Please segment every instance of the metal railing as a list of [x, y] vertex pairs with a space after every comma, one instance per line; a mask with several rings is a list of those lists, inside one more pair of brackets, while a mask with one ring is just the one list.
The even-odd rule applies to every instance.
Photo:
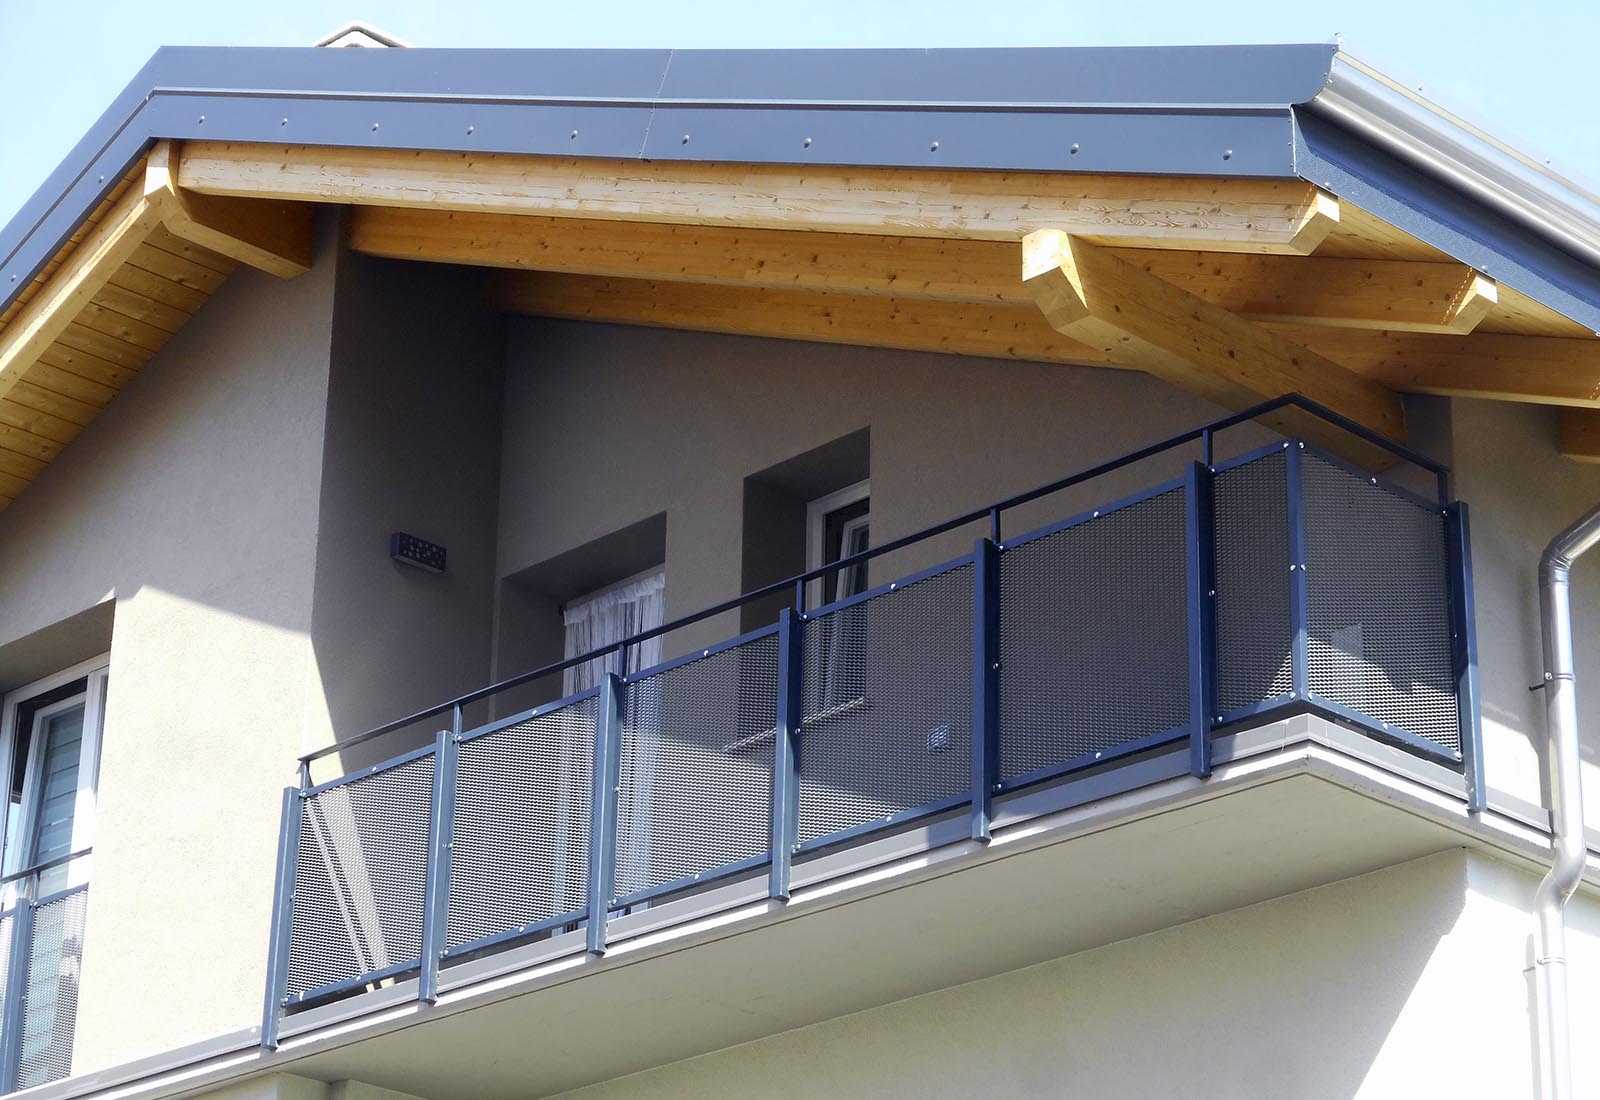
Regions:
[[[274, 1045], [282, 1013], [413, 973], [424, 1001], [437, 997], [440, 969], [469, 955], [580, 928], [587, 951], [604, 953], [613, 915], [740, 874], [766, 873], [768, 895], [787, 899], [795, 861], [888, 828], [967, 808], [972, 839], [987, 841], [994, 801], [1011, 791], [1185, 742], [1191, 774], [1207, 777], [1217, 728], [1312, 710], [1461, 771], [1469, 806], [1482, 805], [1466, 506], [1448, 502], [1448, 470], [1293, 394], [641, 633], [611, 646], [533, 670], [305, 755], [299, 785], [286, 790], [262, 1043]], [[1419, 496], [1293, 437], [1217, 463], [1216, 432], [1291, 408], [1320, 419], [1431, 474], [1435, 496]], [[1178, 478], [1016, 538], [1001, 540], [1006, 511], [1196, 441], [1203, 455]], [[807, 582], [980, 521], [989, 526], [968, 554], [822, 607], [806, 608]], [[653, 667], [627, 672], [632, 646], [785, 591], [794, 598], [772, 624]], [[467, 730], [463, 708], [489, 696], [600, 658], [615, 662], [595, 688]], [[312, 761], [447, 713], [452, 723], [432, 745], [318, 786], [309, 782]]]
[[[0, 908], [0, 1092], [6, 1093], [65, 1078], [71, 1073], [88, 888], [86, 883], [71, 884], [66, 869], [93, 853], [84, 848], [0, 877], [7, 898]], [[45, 894], [47, 873], [60, 870], [69, 884]]]

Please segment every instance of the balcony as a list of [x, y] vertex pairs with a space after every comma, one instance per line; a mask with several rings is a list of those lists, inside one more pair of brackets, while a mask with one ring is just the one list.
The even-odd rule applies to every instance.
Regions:
[[[541, 959], [602, 956], [622, 937], [732, 911], [756, 898], [781, 907], [798, 885], [959, 842], [985, 845], [996, 822], [1089, 777], [1104, 797], [1171, 775], [1165, 761], [1204, 781], [1220, 738], [1308, 712], [1449, 776], [1467, 806], [1480, 805], [1466, 506], [1448, 502], [1446, 470], [1296, 397], [1268, 404], [679, 620], [610, 648], [533, 671], [308, 755], [299, 787], [287, 789], [262, 1044], [334, 1003], [381, 987], [430, 1003], [453, 974], [536, 945]], [[1199, 444], [1202, 456], [1178, 477], [1026, 534], [1003, 536], [1012, 510], [1149, 458]], [[1296, 435], [1216, 462], [1217, 433], [1269, 414], [1336, 429], [1406, 462], [1431, 496], [1360, 468]], [[969, 553], [832, 604], [806, 607], [807, 581], [974, 524], [988, 527]], [[794, 600], [767, 626], [630, 674], [625, 653], [642, 641], [790, 591]], [[596, 688], [465, 729], [470, 706], [596, 656], [616, 662]], [[320, 785], [309, 783], [311, 762], [435, 718], [451, 722], [430, 745]]]

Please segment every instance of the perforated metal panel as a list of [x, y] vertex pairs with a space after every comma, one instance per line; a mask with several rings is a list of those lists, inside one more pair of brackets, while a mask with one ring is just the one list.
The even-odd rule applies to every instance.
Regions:
[[1286, 460], [1281, 450], [1217, 473], [1214, 480], [1217, 693], [1223, 715], [1293, 692]]
[[432, 753], [320, 792], [304, 800], [292, 917], [288, 986], [290, 996], [419, 960], [428, 844], [428, 831], [435, 760]]
[[770, 634], [628, 683], [624, 688], [617, 825], [616, 893], [625, 896], [704, 873], [764, 853], [768, 847], [773, 736], [777, 707], [777, 638]]
[[452, 948], [583, 909], [586, 903], [596, 699], [592, 696], [552, 712], [470, 740], [461, 744], [451, 854], [447, 941]]
[[33, 939], [28, 955], [28, 975], [25, 989], [18, 1077], [19, 1089], [65, 1078], [71, 1074], [76, 1014], [80, 985], [84, 929], [88, 895], [85, 888], [39, 906], [35, 911]]
[[804, 691], [802, 731], [799, 740], [799, 839], [811, 840], [963, 794], [971, 783], [973, 567], [968, 563], [810, 620], [804, 626]]
[[1190, 705], [1188, 648], [1186, 506], [1184, 489], [1177, 488], [1006, 550], [1000, 555], [1000, 776], [1009, 780], [1188, 725]]
[[1446, 520], [1439, 506], [1427, 506], [1308, 451], [1303, 456], [1307, 564], [1309, 687], [1315, 694], [1455, 751], [1460, 747], [1452, 645]]

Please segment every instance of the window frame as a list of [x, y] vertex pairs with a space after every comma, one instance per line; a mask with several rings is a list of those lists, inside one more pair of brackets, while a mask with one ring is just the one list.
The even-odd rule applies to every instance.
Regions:
[[[109, 654], [103, 654], [17, 688], [0, 697], [0, 775], [12, 776], [17, 762], [19, 716], [23, 706], [35, 698], [84, 679], [84, 691], [39, 708], [30, 717], [28, 758], [24, 763], [22, 809], [14, 826], [20, 838], [30, 837], [39, 808], [41, 738], [34, 735], [49, 717], [82, 703], [84, 710], [70, 852], [83, 851], [94, 843], [96, 802], [109, 669]], [[0, 874], [12, 875], [32, 865], [22, 846], [12, 851], [13, 838], [8, 805], [0, 814]], [[67, 890], [85, 885], [89, 880], [92, 855], [67, 862]], [[9, 898], [24, 889], [30, 890], [36, 874], [6, 885], [3, 893]]]
[[[823, 567], [824, 561], [827, 517], [834, 512], [863, 500], [870, 500], [872, 481], [868, 478], [810, 501], [806, 504], [806, 572]], [[813, 609], [834, 601], [826, 597], [825, 578], [819, 577], [807, 582], [808, 606]], [[870, 521], [871, 513], [870, 508], [864, 517], [860, 517], [848, 522]], [[836, 591], [842, 571], [834, 576]]]

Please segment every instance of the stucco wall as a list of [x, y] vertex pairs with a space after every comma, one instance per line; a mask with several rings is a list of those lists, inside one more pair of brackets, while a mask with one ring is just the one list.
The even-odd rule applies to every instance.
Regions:
[[[1470, 503], [1487, 783], [1491, 789], [1537, 805], [1545, 803], [1543, 692], [1528, 690], [1542, 681], [1537, 562], [1547, 541], [1600, 501], [1600, 467], [1567, 460], [1556, 451], [1556, 410], [1508, 403], [1454, 400], [1453, 409], [1457, 495]], [[1600, 606], [1600, 560], [1582, 560], [1573, 571], [1574, 626], [1588, 822], [1600, 823]]]
[[[1222, 415], [1215, 407], [1143, 374], [570, 322], [517, 320], [509, 328], [499, 542], [499, 573], [510, 575], [666, 510], [667, 616], [675, 618], [741, 592], [745, 478], [860, 429], [870, 428], [873, 543], [881, 543]], [[1013, 535], [1175, 477], [1191, 453], [1128, 470], [1008, 514], [1006, 530]], [[882, 582], [966, 552], [985, 528], [977, 525], [885, 559], [873, 572]], [[735, 615], [667, 640], [667, 656], [739, 633]], [[1240, 446], [1254, 438], [1248, 428], [1236, 434]]]
[[[320, 743], [350, 736], [481, 686], [488, 680], [493, 615], [503, 321], [483, 309], [477, 270], [378, 260], [349, 253], [340, 256], [333, 330], [312, 633], [317, 669], [326, 709], [317, 714], [308, 736]], [[388, 543], [393, 532], [406, 532], [447, 547], [447, 570], [438, 576], [390, 560]], [[329, 770], [331, 775], [393, 754], [415, 737], [397, 736], [351, 752]], [[438, 720], [424, 724], [423, 734], [440, 727]]]
[[[943, 1097], [1258, 1098], [1332, 1100], [1410, 1096], [1518, 1097], [1536, 1094], [1525, 960], [1533, 877], [1481, 856], [1457, 850], [996, 977], [904, 1001], [565, 1094], [568, 1100], [862, 1096], [932, 1100]], [[1573, 948], [1578, 1095], [1591, 1095], [1600, 1065], [1582, 1035], [1591, 1034], [1600, 1000], [1594, 979], [1600, 956], [1592, 899], [1579, 900]]]
[[276, 842], [278, 791], [291, 779], [307, 703], [312, 600], [332, 292], [331, 226], [324, 226], [314, 271], [287, 283], [242, 268], [6, 513], [0, 525], [0, 644], [109, 599], [116, 607], [75, 1068], [88, 1071], [250, 1023], [259, 1014]]

